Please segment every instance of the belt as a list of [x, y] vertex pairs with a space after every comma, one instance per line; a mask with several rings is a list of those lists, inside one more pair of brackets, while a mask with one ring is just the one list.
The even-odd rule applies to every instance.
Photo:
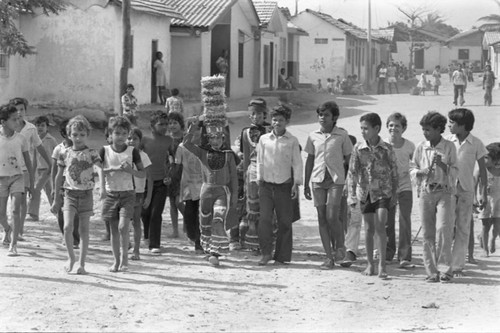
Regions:
[[441, 184], [437, 183], [430, 183], [432, 184], [428, 184], [427, 187], [430, 191], [434, 191], [443, 190], [444, 188], [445, 187]]

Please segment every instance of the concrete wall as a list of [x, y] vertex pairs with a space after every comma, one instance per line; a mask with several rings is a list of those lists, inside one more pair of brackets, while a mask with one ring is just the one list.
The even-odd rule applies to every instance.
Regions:
[[[253, 85], [255, 65], [254, 50], [253, 35], [252, 28], [245, 15], [239, 3], [237, 3], [232, 7], [231, 14], [231, 49], [230, 66], [231, 98], [250, 97], [253, 91]], [[238, 36], [240, 30], [246, 34], [244, 46], [243, 75], [242, 79], [238, 77]]]
[[[427, 70], [431, 73], [434, 69], [436, 65], [440, 65], [442, 68], [448, 66], [447, 54], [448, 50], [438, 42], [430, 42], [425, 44], [430, 47], [424, 50], [424, 66], [423, 71]], [[397, 53], [392, 53], [392, 59], [397, 62], [402, 61], [405, 66], [408, 66], [410, 58], [410, 51], [409, 47], [410, 43], [403, 41], [397, 41]], [[421, 72], [422, 70], [417, 69], [418, 72]]]
[[[345, 75], [346, 51], [346, 37], [343, 31], [336, 28], [313, 15], [306, 12], [302, 12], [297, 16], [292, 19], [293, 23], [308, 32], [309, 36], [300, 37], [300, 65], [298, 83], [308, 83], [317, 84], [318, 79], [321, 79], [323, 86], [326, 86], [326, 78], [334, 78], [338, 75], [342, 76]], [[328, 38], [328, 44], [315, 44], [315, 38]]]
[[[21, 16], [20, 27], [30, 45], [35, 46], [37, 54], [25, 58], [11, 57], [11, 72], [9, 76], [9, 88], [0, 88], [0, 96], [13, 95], [26, 97], [31, 103], [56, 104], [74, 107], [97, 107], [107, 109], [116, 108], [119, 104], [119, 72], [121, 65], [121, 27], [120, 8], [110, 5], [103, 7], [95, 5], [83, 10], [70, 5], [58, 15]], [[151, 41], [157, 38], [160, 51], [164, 52], [168, 78], [170, 77], [169, 68], [170, 55], [169, 19], [140, 13], [132, 11], [131, 20], [134, 42], [133, 67], [129, 71], [129, 81], [135, 85], [139, 103], [149, 103], [151, 92]]]
[[171, 88], [177, 88], [180, 90], [181, 96], [188, 99], [199, 98], [201, 87], [200, 83], [202, 67], [202, 45], [201, 38], [190, 35], [179, 36], [173, 35], [172, 38], [172, 49]]

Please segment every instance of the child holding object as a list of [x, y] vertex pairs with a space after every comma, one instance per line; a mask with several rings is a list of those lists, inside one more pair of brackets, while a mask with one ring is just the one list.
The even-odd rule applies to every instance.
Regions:
[[[76, 261], [73, 246], [73, 239], [74, 217], [77, 213], [79, 217], [79, 228], [81, 247], [79, 261], [79, 266], [76, 272], [78, 274], [86, 274], [85, 265], [85, 261], [88, 249], [89, 239], [89, 223], [90, 217], [94, 214], [93, 209], [93, 197], [92, 193], [95, 185], [95, 179], [97, 175], [94, 170], [94, 165], [101, 168], [101, 159], [96, 151], [87, 147], [87, 141], [91, 130], [91, 126], [85, 117], [78, 115], [69, 121], [67, 127], [67, 133], [73, 144], [61, 153], [57, 162], [58, 166], [58, 171], [56, 176], [54, 185], [55, 189], [54, 201], [51, 208], [52, 213], [57, 214], [62, 205], [64, 220], [64, 232], [65, 242], [68, 254], [68, 261], [65, 267], [66, 272], [71, 272]], [[61, 189], [64, 188], [64, 200], [62, 200]]]
[[377, 113], [367, 113], [360, 118], [361, 132], [364, 140], [356, 144], [352, 153], [349, 165], [348, 181], [349, 195], [348, 203], [354, 207], [359, 201], [365, 228], [367, 260], [367, 267], [363, 273], [365, 275], [375, 275], [375, 270], [373, 257], [374, 243], [374, 235], [376, 234], [378, 239], [377, 246], [380, 255], [378, 277], [387, 279], [386, 262], [386, 246], [387, 240], [385, 228], [389, 207], [396, 205], [398, 184], [397, 162], [392, 146], [381, 139], [379, 135], [382, 123]]

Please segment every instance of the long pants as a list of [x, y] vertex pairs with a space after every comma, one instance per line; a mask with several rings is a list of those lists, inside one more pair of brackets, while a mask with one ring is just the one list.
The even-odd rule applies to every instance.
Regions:
[[247, 175], [246, 188], [246, 211], [247, 213], [244, 220], [248, 225], [248, 229], [245, 235], [245, 247], [252, 249], [257, 249], [259, 246], [258, 227], [260, 216], [259, 186], [257, 182], [252, 182], [248, 181], [248, 177]]
[[[39, 213], [41, 198], [41, 191], [42, 190], [38, 191], [35, 190], [32, 194], [28, 201], [28, 214], [39, 217]], [[51, 199], [52, 191], [52, 186], [50, 180], [48, 179], [43, 188], [47, 197], [49, 204], [52, 204], [52, 197]], [[46, 172], [46, 169], [38, 169], [37, 172], [37, 177], [39, 178], [42, 174]]]
[[206, 184], [204, 183], [201, 190], [200, 197], [200, 213], [201, 219], [200, 223], [201, 231], [201, 244], [206, 252], [217, 255], [223, 252], [227, 252], [229, 249], [229, 241], [228, 236], [225, 231], [225, 223], [229, 209], [230, 193], [227, 186], [221, 185]]
[[200, 234], [199, 211], [199, 206], [200, 200], [184, 200], [185, 205], [184, 212], [184, 224], [186, 228], [186, 233], [188, 238], [197, 244], [200, 240]]
[[457, 105], [457, 101], [459, 96], [460, 96], [460, 104], [463, 104], [464, 100], [464, 85], [454, 85], [454, 99], [453, 104]]
[[347, 228], [347, 232], [345, 238], [345, 244], [346, 250], [352, 252], [357, 255], [359, 255], [359, 248], [361, 227], [362, 223], [361, 214], [360, 209], [358, 204], [356, 207], [348, 207], [348, 216], [347, 221], [348, 223]]
[[[398, 194], [399, 220], [399, 232], [398, 255], [397, 254], [398, 261], [411, 261], [412, 252], [411, 243], [411, 214], [413, 199], [412, 191], [403, 191]], [[396, 215], [396, 206], [391, 206], [388, 211], [388, 216], [386, 224], [386, 231], [388, 239], [386, 254], [386, 259], [390, 261], [394, 258], [396, 251], [395, 219]]]
[[453, 225], [452, 194], [441, 191], [428, 193], [423, 190], [420, 195], [419, 204], [423, 235], [424, 240], [423, 245], [423, 256], [425, 269], [428, 276], [434, 276], [440, 273], [451, 275], [452, 271], [451, 263], [452, 259], [451, 247], [452, 243]]
[[385, 86], [386, 78], [380, 78], [378, 79], [377, 94], [385, 94]]
[[452, 202], [452, 213], [454, 213], [454, 228], [455, 226], [454, 240], [452, 250], [452, 270], [463, 270], [465, 267], [465, 258], [468, 251], [468, 247], [472, 212], [472, 207], [475, 193], [463, 190], [459, 182], [457, 188], [457, 192], [454, 196]]
[[142, 210], [141, 216], [144, 228], [144, 238], [149, 240], [149, 249], [160, 248], [162, 223], [162, 214], [164, 209], [167, 196], [167, 186], [163, 182], [163, 180], [157, 180], [153, 182], [153, 188], [151, 202], [148, 208]]
[[292, 230], [292, 223], [293, 215], [291, 193], [293, 183], [278, 184], [263, 182], [259, 188], [260, 218], [258, 226], [258, 234], [261, 251], [263, 255], [272, 255], [273, 247], [273, 216], [275, 211], [277, 218], [277, 231], [274, 255], [275, 260], [281, 262], [291, 262], [293, 237]]
[[486, 86], [485, 89], [485, 93], [484, 97], [485, 105], [486, 103], [489, 107], [492, 103], [492, 92], [493, 86]]

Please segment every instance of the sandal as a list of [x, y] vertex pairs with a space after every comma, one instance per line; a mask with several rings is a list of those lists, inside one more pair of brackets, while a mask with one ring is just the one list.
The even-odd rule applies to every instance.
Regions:
[[425, 282], [430, 283], [435, 283], [439, 282], [439, 279], [437, 275], [433, 275], [435, 276], [429, 276], [425, 278]]
[[134, 260], [140, 260], [140, 255], [138, 254], [134, 254], [130, 256], [129, 259]]
[[441, 274], [440, 278], [440, 282], [443, 283], [450, 283], [452, 279], [452, 277], [450, 275], [446, 274]]

